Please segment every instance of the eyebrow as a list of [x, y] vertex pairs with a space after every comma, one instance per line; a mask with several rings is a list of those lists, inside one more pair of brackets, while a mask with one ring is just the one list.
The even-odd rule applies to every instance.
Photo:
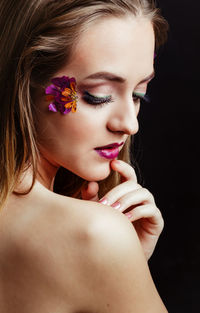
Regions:
[[[99, 79], [111, 81], [122, 83], [126, 82], [126, 79], [117, 75], [107, 72], [99, 72], [92, 74], [84, 79]], [[140, 81], [138, 85], [143, 83], [148, 82], [154, 78], [155, 74], [154, 70], [153, 72], [141, 81]]]

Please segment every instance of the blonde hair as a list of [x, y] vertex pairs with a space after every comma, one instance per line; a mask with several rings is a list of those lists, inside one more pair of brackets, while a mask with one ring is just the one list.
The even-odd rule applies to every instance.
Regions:
[[[167, 23], [161, 16], [153, 1], [141, 0], [37, 0], [1, 0], [0, 5], [0, 109], [0, 166], [1, 170], [0, 181], [0, 209], [4, 204], [7, 198], [14, 190], [21, 173], [31, 165], [33, 170], [33, 183], [27, 194], [34, 184], [37, 171], [37, 161], [39, 154], [34, 119], [36, 110], [34, 99], [35, 91], [45, 85], [64, 64], [69, 63], [72, 52], [82, 32], [88, 28], [95, 21], [106, 16], [113, 16], [120, 17], [130, 14], [134, 16], [142, 15], [151, 21], [154, 29], [157, 47], [166, 41]], [[80, 186], [85, 182], [80, 178], [65, 169], [60, 169], [55, 182], [55, 191], [74, 196], [79, 197]], [[119, 183], [119, 178], [114, 172], [107, 179], [100, 183], [100, 194], [104, 193], [107, 189]], [[129, 163], [129, 140], [120, 154], [120, 158]], [[59, 187], [63, 178], [67, 186], [61, 191]]]

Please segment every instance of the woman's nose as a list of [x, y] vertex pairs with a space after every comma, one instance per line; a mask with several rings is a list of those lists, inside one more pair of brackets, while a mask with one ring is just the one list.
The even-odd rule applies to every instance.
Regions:
[[138, 120], [137, 117], [139, 110], [139, 105], [134, 104], [132, 98], [130, 103], [130, 101], [125, 104], [121, 104], [115, 108], [115, 110], [109, 120], [107, 126], [108, 129], [113, 132], [122, 132], [129, 135], [133, 135], [137, 133], [139, 128]]

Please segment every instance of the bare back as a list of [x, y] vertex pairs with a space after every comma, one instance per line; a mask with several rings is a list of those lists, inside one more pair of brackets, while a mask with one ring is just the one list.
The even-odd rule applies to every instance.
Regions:
[[[49, 312], [60, 313], [97, 312], [126, 313], [147, 313], [166, 312], [155, 289], [146, 265], [138, 241], [133, 228], [123, 214], [103, 205], [87, 201], [72, 199], [57, 195], [45, 189], [36, 188], [28, 195], [20, 198], [12, 197], [2, 213], [0, 221], [0, 274], [1, 278], [0, 287], [1, 293], [0, 312], [9, 313], [45, 313]], [[154, 305], [149, 311], [144, 303], [152, 298]], [[141, 307], [134, 303], [134, 297], [138, 298], [137, 302], [142, 303]], [[129, 272], [131, 267], [132, 273], [126, 273], [126, 268]], [[139, 267], [140, 271], [133, 272]], [[120, 301], [120, 294], [124, 295]], [[142, 285], [146, 283], [146, 288]]]
[[42, 190], [33, 190], [29, 195], [21, 197], [14, 196], [10, 198], [6, 207], [2, 212], [0, 220], [0, 287], [2, 298], [0, 302], [0, 312], [10, 313], [15, 312], [31, 312], [43, 313], [51, 311], [54, 312], [74, 312], [77, 305], [78, 295], [84, 296], [84, 290], [81, 290], [80, 277], [80, 270], [86, 252], [84, 248], [88, 238], [87, 229], [92, 220], [93, 212], [90, 217], [85, 202], [81, 202], [81, 208], [78, 200], [66, 200], [66, 198], [52, 193], [42, 188]]

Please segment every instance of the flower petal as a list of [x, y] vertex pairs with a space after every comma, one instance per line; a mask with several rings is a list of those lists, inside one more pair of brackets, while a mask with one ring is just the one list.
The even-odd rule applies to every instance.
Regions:
[[51, 82], [55, 85], [59, 87], [63, 90], [64, 90], [64, 88], [68, 87], [69, 89], [70, 85], [70, 81], [69, 77], [64, 76], [62, 77], [57, 77], [52, 79]]
[[67, 101], [65, 97], [62, 97], [61, 92], [59, 95], [55, 96], [55, 102], [62, 105], [66, 103]]
[[49, 111], [56, 112], [58, 112], [56, 107], [55, 103], [50, 103], [49, 106]]
[[45, 91], [48, 96], [48, 94], [52, 95], [56, 95], [60, 92], [59, 91], [54, 85], [49, 85], [51, 86], [46, 87]]
[[71, 95], [72, 94], [72, 90], [68, 88], [65, 88], [63, 92], [62, 90], [62, 95], [66, 97]]
[[52, 95], [46, 95], [46, 101], [51, 101], [55, 99], [56, 98]]
[[70, 80], [70, 87], [73, 92], [77, 91], [76, 90], [76, 82], [75, 78], [72, 77]]
[[71, 108], [73, 104], [73, 102], [71, 101], [67, 103], [63, 106], [66, 108]]
[[71, 112], [72, 109], [71, 108], [69, 109], [65, 109], [63, 113], [64, 114], [69, 114], [67, 113]]
[[75, 104], [73, 107], [72, 105], [72, 113], [75, 113], [77, 110], [77, 108]]

